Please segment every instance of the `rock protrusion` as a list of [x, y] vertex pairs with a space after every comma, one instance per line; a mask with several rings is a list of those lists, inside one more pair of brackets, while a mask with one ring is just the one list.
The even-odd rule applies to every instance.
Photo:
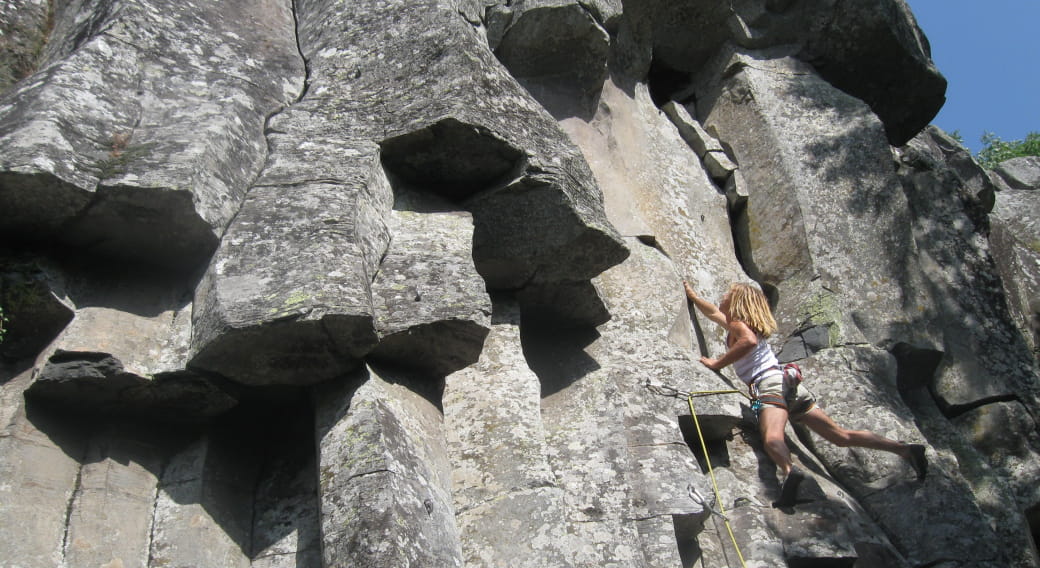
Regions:
[[[516, 79], [556, 117], [581, 114], [598, 92], [607, 76], [610, 41], [608, 33], [587, 7], [585, 2], [549, 0], [522, 2], [513, 7], [510, 21], [495, 49], [495, 55]], [[569, 108], [567, 104], [576, 101], [582, 104], [576, 108]]]
[[1040, 273], [1040, 193], [1029, 190], [1009, 190], [998, 192], [993, 213], [989, 218], [992, 228], [989, 241], [994, 260], [999, 271], [1009, 307], [1019, 329], [1030, 344], [1034, 354], [1040, 354]]
[[295, 43], [290, 6], [255, 0], [222, 6], [185, 2], [173, 6], [148, 0], [126, 0], [114, 3], [76, 3], [57, 11], [45, 64], [3, 96], [0, 107], [0, 208], [9, 213], [0, 220], [0, 231], [10, 241], [51, 243], [96, 254], [190, 271], [208, 258], [263, 163], [266, 151], [262, 130], [267, 117], [296, 98], [302, 86], [303, 69]]
[[[735, 224], [744, 268], [755, 280], [776, 288], [781, 301], [776, 313], [783, 326], [802, 325], [801, 312], [819, 312], [803, 303], [822, 294], [832, 301], [836, 328], [849, 336], [841, 342], [858, 341], [860, 335], [875, 345], [887, 345], [899, 340], [923, 340], [933, 336], [935, 330], [913, 324], [919, 311], [930, 309], [915, 262], [916, 248], [899, 179], [892, 170], [890, 150], [880, 121], [864, 103], [827, 84], [806, 64], [777, 52], [745, 52], [739, 50], [724, 52], [700, 75], [697, 110], [707, 130], [717, 132], [735, 154], [749, 196]], [[798, 329], [780, 329], [785, 335]]]
[[338, 384], [323, 385], [317, 393], [317, 437], [322, 549], [325, 564], [373, 567], [395, 565], [462, 566], [462, 553], [451, 495], [451, 486], [441, 414], [429, 397], [429, 386], [401, 374], [364, 368]]
[[48, 295], [61, 294], [65, 308], [71, 311], [70, 321], [42, 352], [34, 382], [27, 391], [27, 396], [53, 403], [79, 414], [136, 416], [178, 422], [195, 422], [208, 420], [238, 405], [238, 392], [221, 379], [202, 375], [188, 368], [191, 330], [191, 282], [165, 275], [115, 274], [70, 263], [61, 269], [53, 267]]
[[472, 247], [473, 223], [470, 213], [454, 210], [442, 201], [402, 189], [398, 193], [390, 224], [393, 239], [381, 263], [372, 285], [376, 330], [380, 343], [372, 350], [371, 357], [420, 370], [436, 376], [444, 376], [476, 362], [490, 327], [491, 302], [482, 279], [474, 267]]

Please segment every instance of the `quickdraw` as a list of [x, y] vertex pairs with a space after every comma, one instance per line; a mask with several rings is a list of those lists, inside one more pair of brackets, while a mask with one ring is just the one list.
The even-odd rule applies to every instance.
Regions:
[[[693, 403], [695, 397], [723, 394], [740, 394], [750, 399], [743, 391], [733, 389], [727, 390], [683, 392], [666, 385], [653, 385], [648, 378], [645, 386], [656, 394], [679, 398], [686, 397], [708, 470], [715, 496], [715, 502], [718, 506], [718, 511], [706, 501], [692, 485], [688, 485], [688, 494], [693, 501], [703, 506], [713, 514], [722, 518], [740, 562], [742, 568], [746, 568], [746, 564], [723, 506], [719, 490], [705, 441]], [[758, 400], [752, 400], [752, 408]]]

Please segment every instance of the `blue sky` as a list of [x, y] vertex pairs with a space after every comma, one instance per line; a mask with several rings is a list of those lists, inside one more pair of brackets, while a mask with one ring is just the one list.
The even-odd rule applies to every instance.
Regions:
[[959, 130], [967, 147], [975, 153], [981, 148], [980, 138], [987, 130], [1005, 140], [1023, 139], [1027, 133], [1040, 130], [1040, 42], [1037, 37], [1040, 20], [1040, 0], [906, 0], [931, 44], [932, 59], [948, 81], [947, 102], [932, 123], [949, 132]]

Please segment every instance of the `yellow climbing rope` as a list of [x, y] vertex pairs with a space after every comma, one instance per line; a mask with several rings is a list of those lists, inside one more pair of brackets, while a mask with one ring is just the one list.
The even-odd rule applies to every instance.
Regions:
[[[715, 477], [703, 434], [702, 433], [697, 415], [694, 409], [693, 400], [695, 393], [689, 393], [687, 400], [698, 436], [701, 443], [703, 453], [708, 469], [720, 515], [723, 519], [732, 543], [739, 559], [742, 567], [746, 568], [746, 564], [736, 539], [725, 511]], [[711, 393], [704, 391], [696, 394], [718, 394], [739, 393], [742, 391], [732, 390], [727, 391], [718, 391]]]
[[[648, 389], [661, 395], [678, 397], [684, 394], [686, 398], [701, 446], [712, 484], [716, 502], [719, 508], [718, 514], [723, 520], [734, 548], [740, 561], [741, 568], [746, 568], [746, 564], [725, 511], [708, 452], [705, 441], [693, 403], [694, 397], [724, 394], [741, 394], [750, 400], [748, 395], [740, 390], [723, 390], [705, 391], [683, 392], [665, 385], [652, 385], [648, 378], [646, 385]], [[710, 505], [703, 503], [705, 507], [711, 509]]]

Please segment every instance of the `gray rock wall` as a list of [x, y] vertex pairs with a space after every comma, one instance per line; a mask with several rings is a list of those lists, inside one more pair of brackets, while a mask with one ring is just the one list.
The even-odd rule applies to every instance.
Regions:
[[[932, 64], [927, 43], [905, 2], [618, 0], [250, 0], [216, 1], [77, 0], [11, 3], [0, 8], [0, 303], [6, 317], [0, 362], [0, 567], [173, 566], [304, 568], [324, 566], [531, 566], [703, 567], [746, 566], [1035, 566], [1040, 517], [1040, 407], [1036, 163], [1024, 159], [985, 173], [959, 144], [928, 123], [942, 104], [945, 81]], [[778, 480], [739, 380], [697, 362], [725, 351], [725, 332], [690, 309], [682, 280], [716, 303], [732, 281], [757, 282], [771, 299], [781, 329], [769, 340], [782, 359], [799, 361], [823, 408], [840, 424], [927, 446], [931, 473], [922, 481], [895, 455], [833, 445], [799, 426], [787, 430], [795, 462], [809, 474], [794, 508], [775, 509]]]

